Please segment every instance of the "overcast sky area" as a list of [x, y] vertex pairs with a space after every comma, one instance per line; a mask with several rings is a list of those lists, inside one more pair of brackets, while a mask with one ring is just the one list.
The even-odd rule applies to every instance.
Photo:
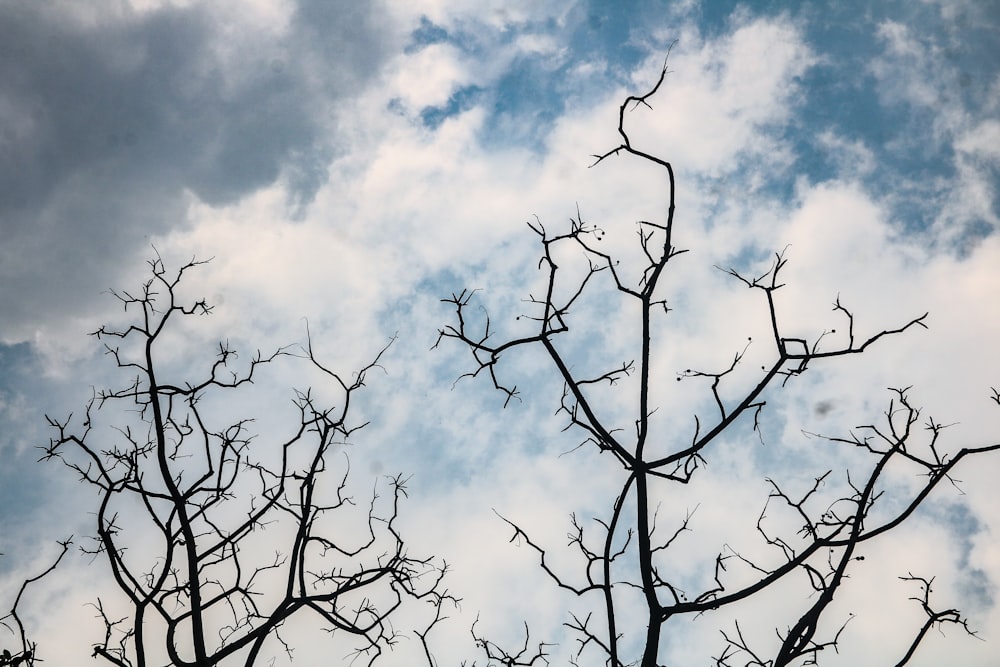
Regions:
[[[175, 371], [202, 369], [220, 339], [248, 353], [304, 341], [307, 322], [323, 363], [350, 376], [395, 337], [355, 407], [357, 421], [372, 421], [348, 445], [353, 479], [363, 497], [382, 474], [411, 475], [402, 525], [413, 552], [441, 556], [454, 568], [447, 587], [465, 602], [437, 632], [439, 665], [479, 658], [469, 636], [470, 623], [517, 643], [528, 620], [535, 639], [553, 641], [552, 665], [567, 664], [566, 604], [493, 510], [533, 528], [555, 551], [564, 547], [571, 511], [586, 519], [608, 512], [620, 481], [582, 441], [557, 414], [562, 384], [541, 355], [511, 354], [499, 370], [523, 395], [507, 407], [485, 378], [454, 380], [473, 369], [467, 350], [446, 341], [433, 350], [439, 329], [455, 320], [443, 298], [470, 287], [500, 333], [531, 333], [524, 300], [538, 285], [539, 240], [525, 222], [563, 230], [577, 213], [606, 231], [605, 248], [635, 258], [637, 220], [664, 221], [667, 189], [662, 173], [624, 155], [592, 165], [592, 156], [616, 147], [619, 104], [654, 85], [669, 50], [669, 72], [651, 107], [629, 112], [634, 144], [671, 162], [678, 178], [674, 245], [687, 249], [665, 277], [671, 310], [654, 382], [666, 438], [690, 439], [694, 412], [712, 408], [707, 384], [675, 379], [687, 368], [724, 368], [750, 339], [767, 340], [765, 303], [715, 266], [761, 274], [784, 247], [788, 261], [780, 307], [789, 332], [808, 338], [846, 324], [831, 307], [837, 297], [853, 311], [859, 339], [929, 312], [926, 329], [912, 329], [857, 356], [818, 366], [767, 399], [763, 444], [750, 432], [736, 433], [694, 486], [664, 497], [664, 521], [699, 507], [680, 560], [709, 565], [722, 545], [755, 538], [754, 524], [767, 498], [766, 475], [809, 481], [830, 469], [843, 482], [843, 461], [808, 454], [824, 445], [804, 432], [841, 436], [884, 419], [892, 387], [908, 387], [923, 416], [947, 425], [940, 446], [951, 452], [1000, 440], [1000, 406], [989, 398], [1000, 376], [1000, 4], [975, 0], [771, 2], [476, 0], [191, 0], [0, 0], [0, 553], [1, 601], [70, 535], [85, 540], [96, 499], [66, 468], [36, 461], [49, 436], [44, 416], [79, 412], [95, 388], [124, 382], [89, 332], [125, 316], [109, 290], [140, 286], [156, 247], [169, 270], [194, 257], [213, 261], [190, 272], [181, 291], [216, 305], [213, 315], [189, 324], [163, 362]], [[922, 618], [899, 575], [937, 576], [933, 600], [964, 611], [984, 642], [953, 628], [931, 635], [913, 665], [993, 666], [1000, 648], [1000, 455], [965, 464], [895, 536], [866, 548], [836, 613], [857, 615], [823, 665], [895, 664]], [[75, 552], [22, 610], [49, 665], [81, 664], [104, 630], [85, 604], [100, 595], [101, 567]], [[630, 359], [638, 324], [608, 290], [579, 312], [574, 354], [581, 367], [615, 367]], [[293, 363], [279, 367], [233, 410], [261, 416], [262, 442], [302, 381]], [[668, 664], [705, 665], [723, 647], [717, 618], [667, 627]], [[345, 651], [321, 635], [300, 648], [295, 665], [335, 664]], [[762, 610], [735, 609], [756, 619], [763, 642], [793, 621], [772, 598]], [[404, 641], [386, 664], [414, 665], [419, 645]], [[608, 411], [630, 429], [626, 398], [608, 393]], [[750, 524], [731, 527], [736, 508], [747, 508]], [[767, 356], [766, 344], [753, 342], [747, 357]]]

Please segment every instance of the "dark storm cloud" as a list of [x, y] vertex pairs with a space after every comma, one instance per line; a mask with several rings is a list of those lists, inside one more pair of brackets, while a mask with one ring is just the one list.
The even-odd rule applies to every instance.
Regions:
[[120, 13], [83, 18], [48, 3], [17, 1], [0, 4], [0, 285], [0, 339], [23, 339], [47, 310], [68, 308], [114, 282], [116, 262], [148, 253], [148, 237], [184, 223], [183, 191], [188, 190], [212, 206], [230, 203], [287, 175], [292, 205], [307, 205], [325, 180], [327, 164], [336, 150], [336, 138], [327, 134], [331, 111], [339, 100], [358, 91], [380, 67], [392, 46], [359, 2], [302, 2], [287, 31], [251, 31], [211, 5], [162, 9], [142, 14]]

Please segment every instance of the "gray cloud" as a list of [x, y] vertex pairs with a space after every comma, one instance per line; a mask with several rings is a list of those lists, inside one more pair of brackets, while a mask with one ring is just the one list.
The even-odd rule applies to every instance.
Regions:
[[326, 168], [338, 148], [329, 131], [331, 114], [338, 102], [360, 90], [398, 45], [357, 2], [302, 2], [286, 31], [251, 30], [214, 13], [211, 5], [161, 9], [143, 14], [95, 12], [87, 21], [45, 3], [11, 2], [0, 5], [0, 227], [4, 240], [0, 250], [0, 309], [4, 314], [0, 340], [23, 341], [49, 312], [70, 309], [116, 281], [116, 266], [147, 254], [149, 237], [184, 223], [184, 191], [211, 205], [229, 204], [285, 175], [292, 207], [306, 207], [326, 178]]

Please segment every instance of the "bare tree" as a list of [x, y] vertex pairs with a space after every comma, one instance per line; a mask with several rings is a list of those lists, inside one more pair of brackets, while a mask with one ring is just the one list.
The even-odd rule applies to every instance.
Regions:
[[[627, 97], [619, 109], [620, 145], [595, 157], [594, 167], [627, 155], [659, 168], [666, 179], [667, 205], [663, 221], [637, 223], [642, 265], [627, 265], [601, 249], [602, 229], [577, 215], [567, 230], [554, 234], [537, 221], [529, 224], [540, 240], [543, 295], [529, 298], [531, 310], [517, 318], [534, 326], [521, 336], [498, 337], [489, 317], [474, 307], [474, 291], [463, 291], [444, 300], [454, 307], [457, 321], [441, 329], [438, 341], [455, 340], [472, 352], [474, 366], [464, 377], [487, 377], [508, 403], [520, 393], [499, 368], [504, 355], [523, 348], [542, 350], [565, 387], [558, 407], [571, 428], [582, 434], [582, 446], [595, 448], [618, 473], [622, 483], [606, 514], [585, 525], [573, 516], [568, 545], [582, 564], [577, 571], [560, 571], [552, 561], [552, 535], [531, 535], [515, 522], [505, 519], [517, 540], [537, 552], [543, 569], [555, 586], [572, 592], [591, 613], [571, 613], [565, 625], [579, 638], [574, 659], [589, 658], [613, 667], [661, 665], [667, 634], [686, 632], [680, 620], [732, 611], [736, 619], [723, 636], [712, 664], [778, 667], [815, 664], [823, 651], [837, 648], [849, 617], [831, 610], [831, 601], [846, 586], [849, 568], [864, 557], [859, 551], [871, 541], [884, 539], [913, 513], [965, 458], [1000, 449], [1000, 444], [969, 445], [947, 454], [939, 439], [942, 427], [931, 419], [923, 425], [906, 389], [895, 389], [883, 423], [861, 427], [847, 436], [826, 436], [826, 455], [852, 461], [843, 482], [835, 483], [833, 469], [819, 470], [814, 482], [799, 489], [768, 479], [771, 490], [756, 521], [757, 547], [739, 550], [729, 545], [709, 557], [708, 575], [697, 581], [683, 574], [675, 554], [684, 533], [697, 529], [693, 511], [669, 529], [657, 512], [665, 489], [682, 493], [713, 457], [724, 456], [724, 440], [736, 430], [752, 428], [762, 440], [764, 405], [815, 364], [867, 352], [878, 342], [926, 324], [926, 313], [867, 337], [856, 337], [853, 312], [838, 299], [833, 306], [841, 326], [810, 339], [788, 332], [776, 301], [787, 257], [779, 251], [768, 269], [756, 276], [731, 268], [723, 271], [762, 298], [762, 317], [769, 321], [768, 359], [758, 371], [741, 366], [748, 348], [730, 354], [719, 370], [682, 370], [676, 378], [703, 392], [709, 409], [688, 421], [667, 423], [671, 438], [654, 437], [655, 387], [664, 380], [653, 373], [669, 312], [667, 274], [675, 285], [682, 275], [671, 272], [682, 250], [675, 245], [675, 172], [670, 162], [634, 146], [625, 125], [628, 111], [648, 106], [668, 75], [665, 65], [655, 86], [644, 95]], [[587, 331], [614, 326], [620, 341], [636, 335], [635, 361], [610, 360], [590, 373], [567, 341], [571, 331]], [[786, 619], [773, 618], [778, 634], [747, 636], [739, 621], [747, 602], [778, 588], [801, 592], [788, 598]], [[906, 664], [930, 629], [950, 622], [974, 634], [958, 610], [937, 611], [931, 604], [929, 578], [900, 573], [920, 589], [914, 599], [928, 615], [897, 664]], [[599, 282], [631, 304], [637, 320], [578, 321], [572, 315]], [[531, 656], [524, 648], [505, 650], [477, 636], [490, 664], [546, 665], [544, 644]], [[886, 488], [894, 488], [887, 470], [904, 463], [918, 474], [916, 489], [888, 504], [877, 504]], [[626, 420], [616, 417], [601, 398], [621, 386], [633, 390], [634, 414]]]
[[34, 576], [26, 579], [22, 582], [15, 597], [10, 610], [7, 614], [0, 618], [0, 624], [9, 631], [17, 636], [18, 644], [13, 651], [6, 647], [0, 650], [0, 667], [7, 666], [16, 667], [20, 665], [24, 667], [31, 667], [37, 663], [35, 659], [37, 647], [36, 643], [29, 638], [22, 620], [19, 614], [18, 608], [28, 586], [40, 580], [57, 568], [72, 543], [72, 537], [59, 543], [60, 550], [57, 556], [45, 570]]
[[[440, 605], [451, 598], [441, 588], [446, 566], [438, 560], [410, 555], [396, 526], [400, 502], [406, 495], [405, 479], [398, 476], [379, 481], [366, 499], [351, 496], [347, 458], [335, 449], [366, 424], [349, 420], [350, 407], [385, 350], [348, 378], [329, 370], [315, 357], [311, 337], [303, 348], [283, 348], [241, 364], [229, 342], [219, 343], [214, 360], [197, 379], [177, 379], [177, 365], [164, 360], [171, 356], [169, 332], [186, 319], [213, 311], [204, 299], [185, 302], [178, 291], [182, 276], [202, 262], [192, 260], [171, 275], [158, 255], [149, 263], [153, 274], [137, 293], [113, 292], [132, 320], [122, 327], [104, 326], [94, 333], [118, 367], [134, 377], [121, 388], [96, 391], [80, 419], [47, 419], [55, 431], [43, 458], [60, 460], [97, 492], [96, 537], [85, 551], [104, 561], [128, 606], [121, 616], [101, 597], [93, 604], [105, 630], [92, 655], [118, 667], [142, 667], [155, 664], [200, 667], [229, 663], [256, 664], [259, 658], [285, 651], [290, 659], [296, 651], [281, 634], [291, 619], [342, 638], [334, 646], [362, 664], [371, 664], [403, 637], [392, 622], [407, 604], [422, 610], [428, 625], [415, 629], [414, 646], [423, 655], [429, 630], [441, 618]], [[255, 437], [253, 417], [233, 416], [236, 395], [252, 386], [266, 366], [282, 358], [296, 358], [329, 383], [339, 396], [324, 403], [312, 389], [296, 389], [292, 398], [297, 419], [278, 436]]]

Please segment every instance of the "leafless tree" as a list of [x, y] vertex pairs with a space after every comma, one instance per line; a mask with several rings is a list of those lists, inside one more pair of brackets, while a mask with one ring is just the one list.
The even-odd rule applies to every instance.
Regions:
[[[196, 667], [224, 664], [251, 664], [283, 652], [291, 659], [296, 649], [282, 637], [292, 619], [335, 636], [329, 656], [369, 665], [404, 636], [391, 622], [408, 605], [430, 620], [411, 635], [417, 651], [426, 654], [429, 629], [441, 618], [440, 604], [452, 600], [442, 588], [445, 563], [409, 554], [396, 524], [401, 500], [406, 496], [405, 479], [393, 476], [377, 482], [367, 498], [354, 498], [348, 481], [348, 460], [336, 448], [366, 424], [349, 420], [350, 408], [385, 349], [348, 379], [326, 368], [315, 356], [311, 336], [302, 348], [283, 348], [241, 364], [229, 342], [220, 343], [213, 360], [196, 380], [175, 377], [186, 370], [171, 357], [172, 327], [213, 310], [204, 299], [185, 301], [178, 290], [183, 275], [203, 262], [193, 260], [169, 274], [159, 256], [149, 262], [152, 275], [137, 293], [113, 292], [132, 320], [121, 327], [103, 326], [93, 334], [104, 343], [107, 355], [133, 378], [120, 388], [96, 391], [80, 418], [48, 419], [54, 433], [43, 458], [61, 460], [98, 494], [94, 543], [83, 549], [104, 562], [127, 603], [124, 615], [114, 611], [106, 592], [93, 604], [105, 632], [93, 646], [93, 656], [120, 667], [166, 664]], [[254, 417], [234, 416], [237, 394], [250, 388], [267, 366], [283, 358], [297, 359], [330, 385], [337, 398], [324, 402], [313, 389], [295, 389], [292, 401], [297, 418], [277, 435], [253, 433]]]
[[4, 647], [0, 652], [0, 667], [5, 666], [18, 667], [16, 666], [31, 667], [37, 663], [35, 659], [37, 647], [36, 643], [29, 639], [23, 622], [19, 614], [18, 608], [28, 586], [40, 580], [57, 568], [72, 543], [72, 538], [59, 543], [61, 548], [58, 555], [45, 570], [34, 576], [26, 579], [21, 583], [10, 610], [7, 614], [0, 618], [0, 624], [17, 636], [18, 644], [14, 651]]
[[[725, 456], [724, 443], [736, 430], [752, 428], [760, 439], [765, 405], [815, 364], [868, 352], [877, 342], [925, 325], [926, 313], [867, 337], [856, 337], [853, 312], [837, 300], [833, 308], [841, 326], [810, 339], [787, 331], [776, 297], [788, 258], [779, 251], [768, 269], [756, 276], [731, 268], [723, 272], [760, 296], [763, 316], [769, 321], [768, 360], [756, 371], [742, 366], [747, 349], [730, 354], [719, 370], [682, 370], [675, 378], [704, 393], [708, 409], [689, 422], [668, 424], [669, 438], [654, 436], [655, 394], [664, 379], [653, 374], [668, 315], [669, 284], [681, 281], [673, 260], [686, 251], [675, 246], [675, 172], [671, 163], [632, 144], [625, 116], [638, 107], [648, 107], [669, 73], [665, 65], [655, 86], [644, 95], [627, 97], [619, 109], [620, 145], [595, 157], [594, 167], [628, 155], [660, 170], [666, 181], [667, 207], [662, 221], [637, 223], [641, 266], [627, 265], [601, 248], [602, 228], [584, 221], [578, 210], [568, 229], [554, 234], [537, 221], [528, 224], [540, 240], [543, 293], [528, 300], [530, 311], [517, 317], [532, 324], [523, 335], [498, 336], [488, 314], [476, 307], [475, 291], [464, 290], [444, 300], [453, 306], [457, 320], [442, 329], [437, 341], [454, 340], [470, 350], [474, 364], [465, 377], [487, 377], [508, 403], [520, 394], [500, 369], [503, 356], [520, 349], [541, 349], [564, 385], [559, 410], [587, 447], [595, 448], [617, 472], [622, 483], [606, 514], [587, 524], [573, 517], [568, 546], [582, 564], [578, 571], [563, 571], [552, 564], [553, 535], [531, 535], [516, 523], [505, 518], [518, 542], [537, 552], [543, 569], [555, 586], [573, 593], [591, 614], [570, 613], [566, 626], [579, 638], [574, 655], [614, 667], [662, 665], [667, 634], [686, 632], [680, 620], [732, 611], [737, 620], [723, 634], [712, 664], [778, 667], [815, 664], [822, 652], [837, 649], [849, 617], [831, 609], [831, 602], [847, 583], [849, 569], [863, 558], [862, 549], [906, 521], [965, 458], [1000, 449], [1000, 444], [982, 444], [947, 453], [939, 439], [943, 427], [931, 420], [923, 424], [905, 389], [895, 389], [883, 423], [861, 427], [846, 437], [826, 436], [826, 452], [853, 462], [842, 483], [834, 484], [834, 469], [819, 470], [814, 482], [796, 490], [773, 479], [755, 526], [758, 545], [749, 551], [729, 546], [709, 555], [709, 574], [697, 582], [679, 572], [676, 544], [698, 525], [692, 511], [671, 528], [656, 522], [664, 488], [683, 493], [713, 457]], [[590, 372], [567, 341], [603, 327], [614, 327], [619, 340], [636, 339], [635, 361], [606, 360]], [[772, 618], [778, 634], [748, 636], [739, 621], [747, 602], [780, 587], [783, 592], [797, 588], [784, 618]], [[931, 603], [929, 578], [900, 574], [921, 589], [914, 599], [928, 615], [897, 664], [905, 665], [931, 628], [954, 623], [974, 634], [958, 610], [938, 611]], [[632, 304], [630, 312], [605, 306], [608, 316], [599, 323], [572, 317], [601, 279], [609, 291]], [[916, 470], [919, 482], [909, 495], [884, 506], [877, 504], [889, 482], [888, 469], [902, 463]], [[481, 638], [490, 665], [545, 664], [545, 644], [531, 657], [522, 648], [505, 651]], [[601, 399], [621, 385], [633, 391], [634, 414], [623, 420], [614, 416]], [[612, 319], [611, 313], [634, 312], [636, 321]]]

